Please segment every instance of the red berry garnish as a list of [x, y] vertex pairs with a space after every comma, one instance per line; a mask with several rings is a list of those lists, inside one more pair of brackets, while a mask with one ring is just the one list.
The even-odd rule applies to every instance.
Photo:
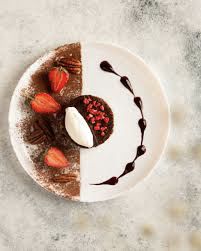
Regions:
[[69, 163], [67, 159], [62, 151], [55, 147], [50, 147], [46, 154], [45, 153], [44, 161], [46, 165], [57, 168], [64, 168], [69, 166]]
[[94, 118], [97, 120], [101, 120], [101, 116], [99, 115]]
[[102, 105], [101, 104], [100, 108], [103, 112], [104, 110], [104, 106]]
[[104, 132], [101, 132], [101, 135], [102, 137], [106, 135], [105, 134]]
[[90, 121], [91, 121], [92, 124], [96, 123], [95, 122], [95, 118], [93, 116]]
[[90, 109], [89, 112], [94, 115], [98, 114], [97, 113], [97, 110], [95, 109]]
[[38, 113], [54, 113], [58, 112], [61, 108], [60, 104], [52, 97], [49, 94], [45, 93], [39, 93], [37, 94], [36, 94], [32, 101], [30, 103], [33, 110]]
[[86, 98], [84, 98], [83, 103], [85, 104], [89, 104], [89, 100]]
[[101, 131], [103, 131], [107, 130], [107, 127], [101, 127]]
[[69, 73], [62, 67], [54, 67], [49, 71], [48, 76], [50, 82], [51, 88], [52, 91], [56, 93], [60, 92], [67, 83], [69, 79]]
[[90, 111], [88, 110], [92, 109], [93, 105], [91, 104], [90, 103], [87, 107], [87, 111]]
[[94, 130], [96, 131], [100, 130], [100, 126], [96, 126], [98, 125], [94, 126]]
[[102, 114], [100, 115], [101, 119], [104, 119], [105, 118], [104, 113], [100, 113]]
[[107, 117], [105, 117], [104, 120], [105, 123], [108, 123], [109, 122], [109, 118]]

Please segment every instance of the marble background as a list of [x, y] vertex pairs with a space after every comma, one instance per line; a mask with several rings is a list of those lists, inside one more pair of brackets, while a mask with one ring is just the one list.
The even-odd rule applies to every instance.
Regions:
[[[201, 250], [201, 139], [201, 112], [201, 0], [183, 0], [80, 0], [39, 0], [35, 1], [27, 0], [16, 1], [8, 0], [0, 0], [1, 5], [0, 12], [0, 128], [0, 250], [41, 250], [50, 251], [55, 250], [90, 251], [97, 250], [140, 251]], [[83, 204], [63, 200], [45, 191], [32, 181], [22, 169], [15, 156], [9, 140], [7, 119], [10, 99], [17, 82], [27, 66], [48, 50], [63, 44], [80, 40], [113, 42], [130, 49], [144, 59], [158, 76], [165, 88], [171, 106], [172, 122], [172, 127], [167, 149], [162, 159], [150, 177], [139, 185], [130, 193], [122, 197], [106, 202], [90, 204]]]

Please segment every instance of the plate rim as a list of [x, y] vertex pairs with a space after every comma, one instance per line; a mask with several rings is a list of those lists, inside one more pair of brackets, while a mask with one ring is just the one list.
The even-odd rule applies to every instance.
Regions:
[[[53, 191], [47, 189], [40, 184], [34, 176], [29, 173], [28, 169], [25, 169], [22, 163], [21, 156], [20, 158], [18, 152], [14, 144], [14, 139], [11, 130], [12, 130], [11, 125], [12, 106], [18, 87], [18, 85], [24, 76], [33, 64], [35, 64], [55, 51], [59, 47], [51, 49], [47, 52], [46, 52], [41, 56], [36, 59], [33, 63], [29, 64], [17, 82], [16, 86], [12, 94], [10, 101], [8, 115], [9, 135], [11, 144], [15, 154], [21, 166], [32, 179], [42, 188], [50, 193], [63, 198], [66, 200], [81, 202], [88, 202], [88, 203], [105, 201], [113, 199], [126, 194], [126, 193], [131, 191], [137, 186], [151, 176], [152, 172], [153, 172], [163, 156], [168, 143], [169, 133], [170, 135], [171, 124], [170, 107], [165, 89], [161, 82], [160, 78], [155, 74], [150, 65], [145, 62], [140, 56], [129, 49], [119, 45], [115, 43], [94, 41], [84, 42], [80, 41], [82, 51], [82, 45], [92, 46], [97, 45], [108, 46], [125, 51], [135, 58], [142, 64], [144, 68], [149, 71], [154, 78], [158, 85], [161, 91], [162, 96], [167, 109], [167, 129], [164, 135], [164, 141], [162, 146], [160, 156], [159, 154], [154, 164], [147, 173], [143, 175], [137, 183], [132, 186], [128, 189], [124, 191], [119, 192], [104, 199], [93, 200], [81, 200], [81, 196], [79, 199], [73, 198], [67, 198], [61, 195], [60, 195]], [[66, 44], [60, 45], [62, 46]]]

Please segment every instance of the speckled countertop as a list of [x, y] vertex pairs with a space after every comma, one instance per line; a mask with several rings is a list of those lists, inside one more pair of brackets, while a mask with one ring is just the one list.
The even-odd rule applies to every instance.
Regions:
[[[201, 1], [173, 0], [90, 0], [58, 0], [41, 0], [33, 1], [27, 0], [15, 1], [9, 0], [5, 1], [1, 0], [0, 19], [0, 117], [0, 250], [40, 250], [52, 250], [91, 251], [95, 250], [142, 251], [182, 251], [201, 250], [201, 175], [201, 65]], [[48, 50], [65, 43], [82, 40], [113, 42], [130, 49], [144, 59], [158, 76], [164, 86], [171, 106], [172, 118], [172, 126], [167, 149], [162, 159], [150, 177], [140, 184], [131, 192], [125, 196], [106, 202], [90, 204], [83, 204], [63, 200], [43, 190], [31, 180], [21, 167], [14, 154], [9, 140], [7, 120], [10, 98], [18, 80], [28, 65]]]

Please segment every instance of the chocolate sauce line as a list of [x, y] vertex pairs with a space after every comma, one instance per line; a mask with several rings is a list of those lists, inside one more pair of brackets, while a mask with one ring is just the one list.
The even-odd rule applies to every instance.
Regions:
[[114, 176], [104, 182], [93, 184], [91, 185], [116, 185], [121, 177], [122, 177], [133, 171], [135, 168], [135, 161], [146, 152], [146, 148], [143, 144], [144, 137], [144, 133], [147, 125], [145, 118], [144, 120], [143, 105], [142, 100], [140, 97], [136, 96], [133, 89], [129, 79], [127, 76], [122, 76], [117, 73], [113, 68], [111, 64], [107, 61], [102, 61], [100, 64], [100, 68], [104, 71], [112, 73], [120, 77], [120, 81], [123, 85], [124, 87], [130, 91], [134, 98], [134, 102], [140, 111], [141, 115], [141, 117], [138, 122], [138, 125], [140, 129], [141, 133], [141, 139], [140, 144], [137, 148], [135, 157], [132, 162], [127, 163], [124, 170], [121, 175], [117, 176], [119, 177]]

